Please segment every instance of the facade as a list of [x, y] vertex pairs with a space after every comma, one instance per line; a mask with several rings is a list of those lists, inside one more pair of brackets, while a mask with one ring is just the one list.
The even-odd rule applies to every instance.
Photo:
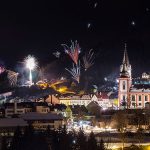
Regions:
[[110, 99], [110, 96], [114, 93], [108, 92], [101, 92], [96, 95], [95, 93], [94, 95], [86, 94], [81, 96], [75, 95], [77, 96], [73, 96], [61, 97], [59, 98], [60, 102], [60, 104], [65, 104], [66, 106], [71, 105], [84, 105], [85, 107], [89, 105], [90, 103], [94, 101], [95, 102], [97, 102], [100, 107], [104, 109], [113, 108], [114, 99]]
[[136, 108], [140, 109], [145, 108], [145, 104], [149, 102], [150, 102], [150, 74], [146, 73], [143, 73], [141, 78], [134, 79], [132, 78], [131, 69], [131, 65], [130, 65], [127, 53], [126, 46], [125, 47], [124, 54], [122, 63], [120, 67], [120, 72], [118, 94], [118, 107], [121, 108], [129, 108], [131, 109]]
[[32, 110], [32, 108], [30, 107], [25, 107], [22, 105], [18, 105], [17, 102], [13, 102], [15, 103], [6, 103], [5, 106], [5, 117], [10, 117], [16, 114], [18, 115], [23, 114], [29, 112], [33, 111]]
[[98, 100], [99, 101], [97, 101], [100, 107], [102, 107], [103, 110], [104, 108], [104, 110], [109, 108], [112, 107], [112, 104], [109, 98], [109, 93], [107, 92], [100, 92], [98, 96], [97, 95]]
[[60, 97], [59, 98], [59, 103], [61, 104], [65, 104], [66, 106], [71, 105], [71, 100], [70, 96], [65, 96], [67, 97], [62, 96]]
[[89, 95], [81, 95], [83, 96], [73, 95], [75, 96], [61, 97], [59, 98], [60, 102], [60, 104], [65, 104], [66, 106], [71, 105], [82, 105], [87, 106], [91, 101], [91, 96]]

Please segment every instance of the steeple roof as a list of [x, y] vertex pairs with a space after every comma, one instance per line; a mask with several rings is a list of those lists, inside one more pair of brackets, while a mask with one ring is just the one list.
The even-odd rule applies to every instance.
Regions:
[[125, 48], [124, 53], [123, 60], [122, 64], [126, 64], [127, 66], [131, 65], [129, 63], [129, 60], [127, 52], [127, 44], [125, 42]]
[[127, 51], [127, 46], [125, 42], [125, 46], [123, 59], [122, 64], [120, 70], [120, 76], [123, 77], [127, 77], [131, 76], [131, 65], [130, 65], [128, 56]]

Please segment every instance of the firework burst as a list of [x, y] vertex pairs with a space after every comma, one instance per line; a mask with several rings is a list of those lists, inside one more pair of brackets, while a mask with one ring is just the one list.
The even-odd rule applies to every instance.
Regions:
[[94, 53], [92, 49], [88, 52], [88, 53], [83, 56], [83, 64], [85, 71], [91, 67], [94, 63]]
[[73, 79], [77, 81], [79, 84], [80, 80], [80, 61], [79, 64], [76, 65], [76, 67], [73, 63], [73, 68], [71, 69], [70, 70], [66, 68], [67, 71], [71, 74]]
[[32, 70], [36, 69], [38, 66], [38, 64], [35, 57], [30, 55], [29, 55], [25, 58], [24, 62], [26, 66], [27, 69], [28, 67], [29, 71], [29, 76], [30, 84], [32, 85], [33, 84], [32, 81]]
[[5, 70], [6, 69], [2, 66], [0, 66], [0, 74], [2, 74]]
[[35, 57], [33, 56], [29, 55], [25, 58], [24, 62], [26, 66], [26, 68], [27, 68], [31, 70], [35, 70], [33, 69], [37, 68], [38, 65]]
[[7, 72], [7, 77], [11, 86], [15, 86], [17, 83], [17, 81], [18, 73], [14, 72], [15, 71], [6, 70]]
[[81, 48], [80, 50], [80, 48], [79, 43], [78, 45], [77, 41], [73, 42], [71, 40], [71, 46], [69, 47], [68, 45], [64, 44], [61, 45], [64, 47], [65, 53], [67, 53], [76, 65], [78, 64], [78, 60]]

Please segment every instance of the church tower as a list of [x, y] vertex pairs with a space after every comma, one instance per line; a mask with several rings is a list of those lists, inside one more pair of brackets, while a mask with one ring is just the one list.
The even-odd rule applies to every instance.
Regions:
[[120, 67], [120, 75], [119, 80], [118, 95], [118, 107], [121, 108], [128, 108], [130, 105], [130, 101], [129, 94], [130, 88], [132, 84], [131, 66], [129, 62], [127, 51], [127, 47], [125, 43], [125, 47], [123, 59], [122, 63]]

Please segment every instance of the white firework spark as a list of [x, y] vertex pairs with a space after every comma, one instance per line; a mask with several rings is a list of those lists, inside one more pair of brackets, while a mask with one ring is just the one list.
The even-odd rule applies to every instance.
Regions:
[[95, 3], [94, 4], [94, 8], [96, 8], [98, 4], [97, 2]]
[[27, 69], [29, 69], [29, 80], [31, 85], [33, 84], [32, 81], [32, 77], [33, 79], [32, 74], [32, 70], [36, 69], [38, 66], [38, 64], [36, 58], [33, 56], [29, 55], [25, 58], [24, 62], [26, 66]]
[[30, 55], [29, 55], [25, 58], [24, 62], [26, 66], [26, 68], [31, 69], [29, 70], [33, 70], [37, 68], [38, 64], [35, 57]]
[[88, 23], [87, 26], [87, 28], [90, 28], [91, 27], [91, 23]]
[[66, 68], [67, 71], [71, 74], [73, 79], [77, 81], [79, 84], [80, 80], [80, 62], [75, 66], [73, 63], [73, 68], [71, 69], [70, 70]]
[[92, 49], [90, 51], [83, 56], [83, 64], [85, 71], [89, 68], [94, 64], [94, 53]]
[[59, 51], [55, 51], [57, 52], [53, 52], [53, 55], [57, 58], [59, 58], [61, 54]]

